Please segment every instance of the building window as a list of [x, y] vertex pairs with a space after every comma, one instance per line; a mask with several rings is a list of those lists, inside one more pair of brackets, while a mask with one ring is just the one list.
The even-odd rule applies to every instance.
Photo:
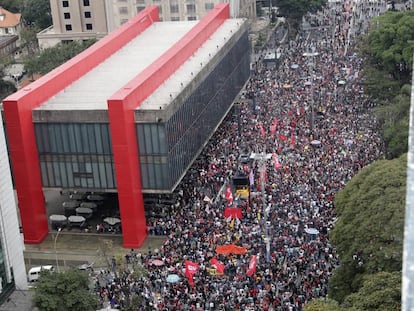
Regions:
[[214, 3], [205, 3], [205, 9], [206, 11], [210, 10], [214, 8]]
[[86, 25], [86, 29], [88, 30], [92, 30], [93, 28], [92, 24], [88, 23]]
[[137, 12], [140, 12], [145, 9], [145, 6], [137, 6]]
[[128, 14], [128, 8], [126, 7], [120, 7], [119, 9], [119, 13], [122, 14]]
[[129, 20], [127, 19], [121, 19], [120, 23], [121, 25], [127, 22]]
[[69, 1], [62, 1], [62, 6], [65, 7], [69, 7]]
[[71, 17], [70, 13], [64, 13], [64, 19], [70, 19]]
[[192, 21], [197, 20], [197, 17], [195, 16], [188, 16], [187, 19], [188, 21]]
[[91, 12], [87, 11], [85, 12], [84, 13], [85, 18], [91, 18]]
[[179, 12], [179, 8], [178, 4], [171, 4], [170, 7], [170, 13], [177, 13]]
[[160, 5], [159, 4], [158, 9], [159, 14], [162, 14], [162, 6]]
[[178, 17], [171, 17], [171, 21], [180, 21], [180, 18]]
[[86, 6], [90, 6], [90, 1], [88, 0], [83, 0], [83, 5]]
[[187, 14], [195, 14], [195, 4], [187, 4], [186, 6], [187, 10]]
[[71, 31], [72, 29], [72, 25], [70, 24], [66, 24], [65, 27], [66, 31]]

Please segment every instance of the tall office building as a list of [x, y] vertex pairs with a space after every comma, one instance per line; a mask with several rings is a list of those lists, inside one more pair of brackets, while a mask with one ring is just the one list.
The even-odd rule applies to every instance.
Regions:
[[256, 0], [226, 0], [222, 1], [218, 0], [102, 0], [98, 1], [84, 0], [50, 0], [53, 25], [37, 34], [40, 48], [45, 48], [53, 46], [60, 42], [76, 40], [85, 40], [95, 38], [99, 39], [120, 26], [145, 8], [154, 5], [158, 6], [160, 21], [171, 21], [200, 20], [217, 4], [221, 2], [229, 3], [230, 7], [230, 17], [241, 17], [251, 19], [255, 18], [256, 14]]
[[2, 117], [0, 113], [0, 171], [2, 172], [0, 176], [0, 302], [4, 300], [15, 289], [27, 289], [27, 282], [23, 251], [23, 240], [19, 230], [19, 226], [16, 202], [12, 182], [4, 131]]

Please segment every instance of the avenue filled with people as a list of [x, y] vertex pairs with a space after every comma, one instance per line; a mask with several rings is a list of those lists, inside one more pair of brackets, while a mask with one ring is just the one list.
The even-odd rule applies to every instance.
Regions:
[[[317, 14], [307, 15], [304, 25], [292, 41], [288, 35], [270, 37], [267, 45], [253, 56], [251, 77], [234, 108], [228, 115], [176, 190], [178, 203], [171, 206], [164, 216], [148, 222], [148, 234], [166, 236], [162, 247], [142, 254], [132, 249], [127, 257], [125, 268], [99, 272], [96, 282], [96, 290], [103, 304], [122, 309], [131, 295], [136, 294], [141, 298], [136, 310], [260, 310], [301, 311], [307, 302], [327, 295], [329, 278], [339, 263], [339, 258], [329, 240], [329, 233], [336, 220], [334, 205], [335, 194], [356, 174], [365, 166], [383, 157], [383, 147], [377, 123], [371, 111], [375, 104], [365, 95], [361, 78], [361, 60], [355, 49], [355, 36], [365, 32], [371, 18], [387, 10], [386, 1], [361, 1], [329, 2], [326, 8]], [[228, 191], [233, 176], [248, 176], [249, 198], [243, 199]], [[132, 270], [141, 264], [148, 273], [140, 278], [134, 277]], [[281, 57], [265, 62], [264, 57], [277, 49]], [[250, 155], [247, 159], [240, 161], [242, 154]], [[287, 25], [279, 25], [280, 29], [288, 29]]]

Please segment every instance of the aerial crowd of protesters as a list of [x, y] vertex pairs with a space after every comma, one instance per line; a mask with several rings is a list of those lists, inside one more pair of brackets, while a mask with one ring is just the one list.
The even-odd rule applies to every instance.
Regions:
[[[333, 204], [335, 195], [356, 174], [366, 165], [383, 157], [383, 147], [377, 123], [371, 112], [374, 103], [366, 96], [360, 79], [361, 61], [354, 48], [356, 34], [365, 32], [370, 19], [387, 10], [386, 1], [365, 1], [330, 2], [323, 11], [306, 17], [306, 23], [294, 40], [288, 41], [287, 36], [271, 37], [266, 47], [254, 56], [251, 77], [244, 90], [236, 113], [230, 113], [216, 132], [177, 190], [178, 204], [172, 206], [165, 217], [149, 222], [148, 233], [166, 236], [163, 246], [146, 254], [139, 254], [133, 251], [127, 256], [129, 267], [137, 263], [144, 266], [149, 273], [140, 279], [135, 279], [130, 271], [117, 274], [103, 272], [97, 279], [97, 290], [103, 302], [121, 309], [132, 294], [140, 295], [141, 303], [135, 310], [263, 310], [300, 311], [309, 300], [327, 296], [328, 280], [339, 263], [338, 257], [328, 238], [336, 218]], [[228, 192], [231, 176], [248, 175], [249, 198], [244, 200]], [[266, 54], [277, 49], [281, 56], [272, 63], [263, 61]], [[240, 157], [243, 153], [260, 155], [240, 162]]]

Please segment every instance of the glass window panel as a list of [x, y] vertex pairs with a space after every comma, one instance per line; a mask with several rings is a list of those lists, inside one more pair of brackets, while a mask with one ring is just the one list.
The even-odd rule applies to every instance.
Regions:
[[46, 164], [45, 162], [41, 162], [40, 165], [41, 169], [42, 181], [42, 185], [45, 187], [49, 187], [49, 184], [47, 175], [47, 171]]
[[107, 188], [108, 187], [107, 182], [106, 174], [105, 163], [98, 163], [99, 170], [99, 174], [101, 183], [101, 187], [103, 188]]
[[81, 124], [80, 127], [82, 141], [81, 139], [81, 153], [89, 153], [90, 151], [90, 144], [87, 129], [87, 124]]
[[110, 136], [109, 130], [109, 126], [108, 124], [104, 124], [102, 127], [103, 148], [105, 154], [112, 154]]
[[107, 185], [109, 189], [115, 188], [115, 184], [112, 163], [105, 163], [106, 172], [107, 180]]
[[153, 153], [152, 142], [152, 138], [151, 127], [149, 124], [145, 124], [144, 127], [145, 147], [146, 151], [148, 154]]
[[160, 152], [159, 134], [158, 129], [160, 126], [157, 125], [159, 124], [153, 124], [151, 125], [152, 137], [153, 153], [155, 154], [159, 154]]
[[48, 126], [48, 135], [50, 146], [50, 151], [48, 152], [55, 152], [57, 151], [56, 144], [56, 138], [55, 138], [53, 126]]
[[69, 148], [70, 152], [75, 152], [77, 151], [76, 146], [76, 141], [74, 125], [72, 124], [68, 124], [67, 128], [68, 134], [68, 138]]
[[94, 132], [96, 144], [96, 152], [99, 154], [105, 153], [103, 151], [103, 146], [101, 130], [101, 125], [99, 124], [95, 124], [93, 125], [94, 129]]
[[99, 188], [101, 187], [100, 178], [100, 173], [99, 169], [98, 164], [99, 163], [95, 162], [90, 165], [92, 165], [93, 177], [93, 187], [95, 188]]
[[66, 167], [64, 162], [59, 162], [59, 168], [61, 176], [62, 186], [63, 187], [68, 187], [68, 178], [66, 170]]
[[73, 168], [72, 163], [66, 163], [66, 168], [68, 180], [68, 187], [73, 187], [75, 186], [74, 182], [73, 173]]
[[53, 181], [53, 186], [62, 186], [62, 183], [60, 174], [60, 170], [59, 163], [57, 162], [52, 162], [53, 166], [53, 173], [54, 177]]
[[51, 162], [46, 162], [46, 167], [48, 182], [48, 183], [51, 187], [53, 184], [54, 179], [53, 172], [53, 166]]
[[87, 127], [87, 132], [89, 143], [89, 152], [95, 154], [97, 153], [96, 142], [96, 140], [94, 128], [94, 124], [88, 124]]
[[144, 125], [142, 124], [137, 124], [137, 136], [138, 140], [139, 154], [142, 155], [147, 154], [145, 146], [144, 129]]

